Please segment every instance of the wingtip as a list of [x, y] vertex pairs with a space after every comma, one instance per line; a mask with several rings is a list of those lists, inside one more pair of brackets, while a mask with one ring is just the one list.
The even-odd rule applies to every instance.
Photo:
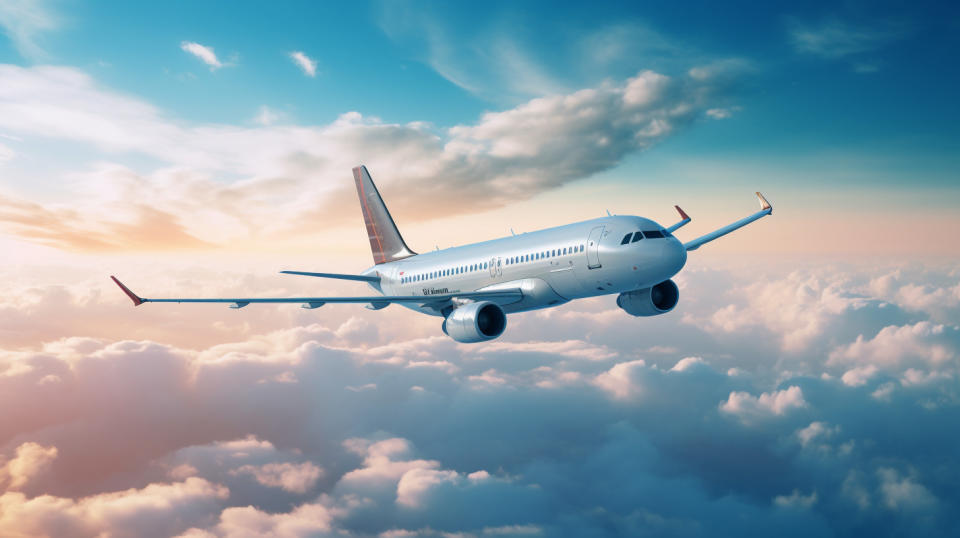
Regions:
[[768, 209], [772, 211], [772, 206], [759, 191], [757, 191], [756, 194], [761, 205], [762, 210], [768, 210]]
[[681, 217], [682, 220], [691, 220], [691, 218], [677, 205], [675, 205], [675, 208], [678, 212]]
[[138, 306], [145, 301], [134, 293], [115, 277], [116, 276], [111, 275], [110, 277], [120, 288], [133, 302], [134, 306]]

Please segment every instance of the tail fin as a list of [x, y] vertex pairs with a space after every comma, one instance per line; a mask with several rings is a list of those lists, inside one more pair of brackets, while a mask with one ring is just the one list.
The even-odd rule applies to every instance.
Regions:
[[402, 259], [416, 255], [405, 243], [372, 180], [365, 166], [353, 167], [353, 173], [375, 264], [380, 264]]

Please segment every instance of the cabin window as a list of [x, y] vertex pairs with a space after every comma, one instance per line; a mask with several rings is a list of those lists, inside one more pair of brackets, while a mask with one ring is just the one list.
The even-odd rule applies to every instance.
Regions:
[[658, 230], [654, 230], [650, 231], [645, 231], [643, 232], [644, 236], [651, 239], [658, 238], [663, 238], [664, 236], [662, 232]]
[[584, 246], [582, 243], [579, 247], [579, 252], [583, 252], [584, 250]]
[[488, 263], [486, 262], [484, 262], [483, 267], [483, 269], [487, 269], [488, 267]]
[[638, 231], [633, 234], [633, 237], [632, 242], [636, 242], [643, 239], [643, 234], [639, 231]]

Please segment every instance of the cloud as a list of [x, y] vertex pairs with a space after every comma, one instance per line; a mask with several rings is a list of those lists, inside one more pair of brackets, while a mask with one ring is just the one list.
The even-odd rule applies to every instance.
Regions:
[[727, 400], [720, 404], [720, 410], [725, 413], [737, 416], [744, 422], [748, 422], [773, 416], [781, 416], [793, 409], [802, 408], [808, 405], [804, 398], [802, 390], [799, 386], [792, 386], [788, 388], [768, 393], [763, 393], [756, 397], [744, 392], [731, 392]]
[[293, 493], [305, 493], [313, 487], [322, 474], [322, 469], [309, 462], [305, 462], [301, 464], [283, 463], [271, 463], [260, 466], [245, 465], [237, 469], [234, 473], [252, 475], [260, 484], [270, 487], [280, 488]]
[[[474, 124], [457, 125], [439, 132], [421, 123], [391, 124], [349, 112], [330, 124], [318, 126], [268, 125], [247, 128], [228, 125], [192, 125], [172, 120], [148, 103], [99, 87], [91, 77], [74, 69], [48, 66], [32, 68], [0, 65], [0, 127], [22, 136], [86, 143], [115, 156], [130, 153], [153, 157], [169, 165], [146, 174], [118, 164], [99, 162], [88, 170], [71, 174], [73, 189], [67, 210], [6, 196], [2, 203], [3, 227], [26, 239], [73, 250], [121, 250], [135, 244], [188, 248], [246, 237], [269, 243], [310, 229], [309, 222], [329, 226], [355, 220], [353, 191], [346, 178], [350, 168], [364, 161], [384, 186], [403, 186], [390, 197], [392, 211], [410, 220], [433, 219], [465, 211], [484, 211], [534, 196], [614, 167], [630, 154], [644, 150], [700, 119], [716, 95], [713, 75], [672, 77], [646, 70], [620, 83], [609, 82], [568, 94], [535, 99], [508, 110], [486, 113]], [[417, 194], [429, 187], [429, 200]], [[147, 236], [152, 229], [159, 229], [157, 238]]]
[[880, 490], [884, 504], [891, 510], [929, 510], [935, 508], [938, 503], [936, 497], [925, 487], [909, 476], [902, 476], [895, 469], [887, 468], [882, 468], [876, 471], [881, 481]]
[[225, 66], [217, 57], [212, 47], [205, 46], [195, 42], [183, 41], [180, 46], [182, 50], [196, 57], [209, 66], [212, 71]]
[[[856, 333], [824, 329], [802, 347], [783, 352], [778, 341], [789, 325], [749, 326], [727, 332], [678, 323], [683, 310], [702, 320], [755, 282], [784, 280], [774, 265], [754, 263], [749, 268], [719, 264], [684, 275], [681, 313], [636, 322], [603, 298], [563, 306], [545, 319], [539, 313], [517, 316], [510, 332], [488, 349], [419, 335], [421, 320], [404, 313], [359, 311], [351, 322], [339, 311], [290, 315], [287, 310], [224, 312], [141, 310], [117, 334], [139, 331], [138, 336], [211, 332], [214, 324], [263, 326], [267, 333], [226, 332], [206, 343], [183, 347], [147, 340], [75, 337], [19, 346], [0, 345], [0, 435], [4, 469], [25, 444], [26, 479], [15, 492], [5, 487], [1, 534], [76, 534], [222, 536], [271, 533], [437, 536], [446, 534], [659, 535], [774, 533], [787, 529], [796, 535], [843, 534], [853, 527], [874, 535], [951, 534], [956, 524], [944, 507], [957, 503], [948, 469], [955, 465], [956, 432], [942, 426], [957, 421], [959, 399], [952, 379], [931, 376], [955, 371], [955, 354], [932, 370], [921, 362], [888, 370], [870, 353], [831, 365], [820, 340], [845, 351], [861, 332], [869, 343], [888, 326], [886, 308], [838, 308], [828, 325], [857, 326]], [[95, 326], [110, 322], [122, 297], [91, 292], [79, 310], [69, 294], [49, 301], [66, 312], [38, 310], [36, 320], [75, 334], [89, 331], [69, 318], [86, 317]], [[18, 310], [38, 308], [25, 291], [60, 273], [39, 271], [0, 278], [5, 319], [18, 324]], [[200, 290], [269, 284], [209, 270], [170, 274], [161, 286], [190, 284]], [[839, 296], [860, 293], [889, 268], [836, 269]], [[874, 363], [879, 369], [858, 388], [842, 383], [842, 373]], [[951, 267], [916, 281], [925, 285], [951, 278]], [[380, 326], [370, 342], [357, 338], [366, 322]], [[71, 295], [86, 286], [82, 280], [63, 284]], [[895, 386], [885, 398], [872, 396], [887, 383]], [[730, 297], [700, 291], [730, 289]]]
[[21, 55], [31, 60], [39, 61], [48, 57], [47, 53], [38, 42], [39, 35], [58, 28], [60, 23], [58, 16], [50, 10], [44, 1], [32, 0], [9, 0], [0, 4], [0, 27], [17, 49]]
[[0, 468], [0, 485], [5, 485], [8, 490], [18, 490], [26, 484], [35, 476], [45, 471], [57, 456], [57, 449], [53, 446], [45, 447], [36, 443], [28, 442], [17, 447], [16, 456], [3, 464]]
[[178, 527], [185, 522], [200, 522], [211, 509], [215, 509], [229, 494], [227, 489], [198, 478], [189, 478], [184, 481], [168, 484], [151, 484], [141, 489], [132, 489], [90, 496], [77, 500], [47, 495], [28, 498], [23, 493], [9, 492], [0, 495], [0, 527], [6, 535], [47, 536], [70, 535], [80, 537], [110, 535], [157, 536], [178, 531]]
[[776, 506], [784, 508], [803, 509], [808, 509], [816, 503], [817, 499], [817, 492], [812, 492], [808, 495], [803, 495], [796, 489], [789, 495], [779, 495], [775, 497], [773, 502]]
[[909, 27], [903, 24], [884, 23], [873, 26], [851, 24], [833, 16], [817, 22], [805, 22], [792, 18], [788, 25], [790, 42], [796, 52], [818, 56], [829, 59], [835, 59], [872, 52], [894, 41], [904, 37], [909, 33]]
[[835, 350], [830, 356], [829, 363], [854, 363], [867, 364], [876, 367], [894, 368], [904, 365], [919, 365], [935, 368], [950, 362], [956, 357], [957, 328], [931, 323], [927, 321], [921, 321], [912, 325], [883, 327], [873, 338], [865, 338], [860, 334], [853, 343]]
[[313, 78], [316, 76], [317, 62], [309, 57], [304, 53], [300, 51], [294, 51], [289, 53], [289, 56], [298, 67], [309, 77]]

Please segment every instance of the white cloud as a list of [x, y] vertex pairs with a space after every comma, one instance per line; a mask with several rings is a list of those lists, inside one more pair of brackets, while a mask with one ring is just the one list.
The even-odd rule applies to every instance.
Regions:
[[289, 492], [302, 494], [313, 488], [317, 481], [322, 476], [322, 469], [309, 462], [298, 464], [286, 463], [269, 463], [261, 466], [245, 465], [232, 472], [236, 474], [247, 474], [252, 476], [261, 484], [265, 486], [279, 488]]
[[844, 384], [848, 386], [855, 387], [864, 385], [872, 377], [878, 372], [878, 368], [872, 364], [869, 365], [858, 367], [849, 370], [842, 375], [841, 379]]
[[423, 498], [430, 489], [444, 483], [456, 483], [459, 478], [458, 473], [454, 471], [418, 468], [414, 468], [404, 473], [397, 485], [397, 503], [409, 507], [417, 507], [421, 505]]
[[321, 503], [307, 503], [299, 506], [287, 513], [268, 513], [252, 506], [227, 508], [220, 515], [219, 523], [211, 530], [194, 529], [181, 536], [186, 537], [210, 536], [224, 538], [251, 538], [255, 536], [263, 536], [281, 538], [306, 538], [326, 534], [330, 531], [334, 513]]
[[903, 476], [894, 469], [890, 468], [879, 468], [876, 473], [881, 481], [880, 492], [886, 507], [892, 510], [923, 511], [935, 508], [938, 502], [935, 496], [924, 486], [910, 476]]
[[294, 51], [289, 53], [289, 56], [293, 61], [307, 76], [312, 78], [316, 76], [317, 62], [309, 57], [301, 51]]
[[883, 327], [873, 338], [867, 339], [861, 335], [851, 344], [838, 348], [830, 354], [828, 364], [856, 363], [886, 368], [894, 368], [904, 365], [916, 365], [935, 368], [951, 361], [956, 357], [956, 353], [948, 341], [948, 337], [955, 336], [956, 329], [948, 328], [941, 324], [935, 324], [928, 321], [921, 321], [912, 325]]
[[36, 476], [46, 471], [57, 456], [58, 452], [55, 446], [45, 447], [33, 442], [26, 442], [17, 447], [15, 457], [5, 462], [0, 469], [0, 486], [5, 485], [7, 490], [16, 490], [20, 489]]
[[635, 372], [640, 371], [646, 368], [646, 364], [644, 360], [635, 360], [614, 365], [611, 369], [597, 376], [594, 381], [595, 385], [608, 392], [615, 398], [620, 399], [625, 399], [630, 398], [638, 394], [643, 389], [635, 379]]
[[803, 509], [810, 509], [817, 501], [817, 493], [814, 491], [807, 495], [801, 494], [799, 490], [795, 489], [790, 495], [779, 495], [775, 497], [773, 501], [774, 505], [782, 508]]
[[797, 431], [796, 434], [803, 447], [811, 446], [815, 440], [831, 436], [837, 432], [839, 428], [831, 427], [826, 423], [819, 421], [814, 421], [804, 428]]
[[[121, 241], [115, 248], [131, 249], [125, 239], [160, 227], [147, 221], [162, 221], [166, 248], [179, 243], [190, 249], [209, 242], [212, 230], [268, 234], [310, 228], [304, 223], [321, 220], [326, 225], [355, 217], [344, 202], [349, 193], [349, 182], [331, 182], [331, 178], [342, 177], [363, 158], [382, 185], [403, 185], [390, 204], [415, 218], [439, 218], [467, 207], [478, 212], [533, 196], [613, 167], [628, 155], [647, 148], [694, 121], [706, 107], [712, 81], [669, 77], [646, 70], [620, 84], [610, 83], [564, 95], [536, 99], [509, 110], [484, 114], [475, 124], [458, 125], [438, 134], [421, 123], [389, 124], [354, 113], [346, 113], [331, 124], [310, 127], [270, 125], [250, 127], [172, 121], [149, 103], [102, 88], [87, 74], [71, 68], [43, 66], [29, 69], [5, 64], [0, 67], [0, 128], [21, 136], [49, 138], [91, 144], [110, 156], [130, 152], [155, 157], [170, 166], [145, 175], [123, 166], [99, 163], [88, 171], [72, 174], [74, 185], [97, 186], [96, 192], [70, 193], [69, 209], [12, 199], [0, 201], [15, 214], [8, 226], [16, 234], [87, 250], [110, 249], [110, 242]], [[232, 183], [222, 179], [225, 174], [238, 174], [242, 179]], [[429, 200], [415, 194], [428, 187], [432, 194]], [[272, 111], [258, 119], [274, 122]]]
[[697, 366], [707, 364], [701, 357], [685, 357], [676, 363], [669, 371], [674, 371], [681, 372], [696, 368]]
[[6, 0], [0, 3], [0, 27], [21, 54], [26, 58], [37, 61], [45, 59], [48, 55], [38, 42], [39, 34], [56, 29], [59, 25], [59, 18], [49, 9], [45, 0]]
[[205, 46], [195, 42], [183, 41], [181, 44], [181, 49], [195, 56], [209, 66], [211, 70], [215, 70], [225, 66], [217, 57], [212, 47]]
[[791, 410], [806, 407], [807, 403], [804, 398], [802, 390], [796, 386], [792, 386], [785, 389], [761, 394], [757, 397], [746, 392], [732, 391], [727, 400], [721, 403], [719, 407], [722, 412], [736, 416], [746, 423], [774, 416], [782, 416]]
[[115, 536], [170, 535], [179, 530], [178, 526], [186, 522], [200, 523], [211, 509], [215, 508], [230, 495], [228, 489], [199, 478], [189, 478], [181, 482], [166, 484], [154, 483], [142, 488], [92, 495], [78, 500], [48, 495], [27, 498], [23, 493], [9, 492], [0, 495], [0, 527], [7, 536], [59, 536], [68, 534], [79, 537], [111, 535]]

